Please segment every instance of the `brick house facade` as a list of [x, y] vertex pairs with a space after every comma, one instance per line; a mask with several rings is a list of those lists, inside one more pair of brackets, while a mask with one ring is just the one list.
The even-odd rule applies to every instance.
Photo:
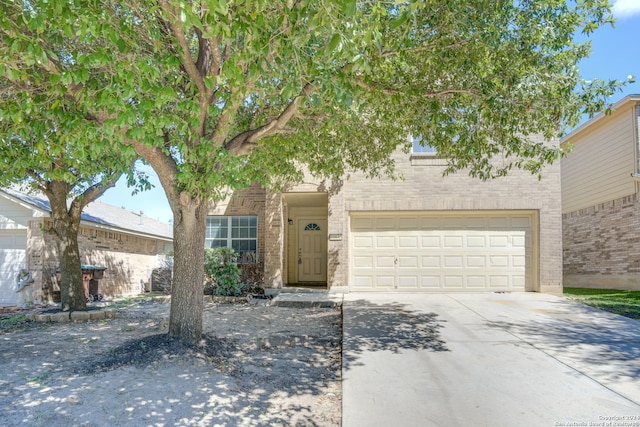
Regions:
[[[359, 173], [352, 174], [348, 179], [333, 181], [306, 176], [303, 184], [291, 185], [282, 192], [271, 192], [254, 186], [213, 207], [208, 218], [226, 218], [239, 224], [243, 216], [256, 216], [257, 259], [264, 264], [265, 286], [277, 288], [301, 284], [325, 286], [334, 291], [420, 292], [535, 291], [559, 294], [562, 290], [562, 269], [560, 179], [559, 163], [546, 167], [541, 180], [524, 171], [515, 170], [507, 177], [483, 182], [460, 173], [442, 177], [446, 163], [433, 153], [408, 154], [397, 151], [394, 155], [398, 172], [405, 178], [396, 181], [386, 178], [372, 180]], [[227, 233], [215, 227], [207, 232], [212, 236]], [[241, 234], [230, 225], [228, 233]], [[231, 239], [228, 245], [241, 244]]]
[[[99, 292], [106, 296], [121, 296], [138, 294], [147, 287], [152, 270], [160, 265], [166, 254], [172, 247], [172, 227], [143, 215], [99, 202], [94, 202], [85, 209], [78, 238], [82, 264], [106, 267], [103, 278], [99, 281]], [[44, 197], [30, 196], [5, 190], [0, 192], [0, 222], [4, 224], [0, 229], [0, 239], [9, 235], [20, 237], [13, 239], [10, 247], [6, 245], [0, 249], [0, 268], [7, 272], [2, 276], [6, 279], [0, 283], [0, 305], [14, 305], [17, 297], [11, 289], [15, 275], [20, 268], [26, 268], [32, 273], [35, 280], [33, 286], [34, 300], [42, 302], [53, 301], [56, 282], [52, 279], [59, 264], [58, 251], [55, 236], [42, 231], [49, 229], [51, 223], [48, 212], [48, 203]]]
[[562, 161], [563, 261], [565, 286], [640, 290], [640, 227], [640, 203], [638, 195], [639, 149], [638, 133], [640, 113], [640, 95], [630, 95], [615, 104], [610, 114], [601, 114], [586, 122], [562, 140], [562, 145], [573, 149]]
[[564, 270], [565, 286], [579, 286], [626, 289], [640, 289], [640, 245], [638, 245], [638, 224], [640, 224], [640, 205], [637, 194], [635, 194], [594, 206], [563, 214]]

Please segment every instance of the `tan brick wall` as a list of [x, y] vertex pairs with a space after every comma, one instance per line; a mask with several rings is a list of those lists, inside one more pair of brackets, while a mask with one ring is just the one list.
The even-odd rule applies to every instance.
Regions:
[[[545, 168], [541, 180], [527, 172], [514, 170], [506, 177], [485, 181], [469, 177], [465, 172], [442, 176], [445, 166], [444, 160], [416, 156], [410, 161], [410, 155], [398, 152], [394, 155], [398, 172], [404, 179], [394, 181], [388, 178], [367, 179], [361, 172], [353, 174], [343, 182], [339, 191], [330, 192], [329, 205], [329, 233], [342, 233], [342, 240], [329, 242], [328, 282], [331, 287], [348, 285], [349, 213], [353, 211], [453, 211], [528, 210], [536, 213], [539, 230], [536, 237], [539, 250], [537, 257], [538, 273], [534, 279], [534, 287], [536, 291], [558, 294], [562, 292], [562, 225], [560, 195], [560, 166], [559, 162]], [[290, 191], [315, 191], [328, 188], [320, 181], [316, 182], [307, 177], [305, 186], [293, 186]]]
[[[165, 247], [171, 246], [171, 242], [132, 234], [87, 226], [82, 226], [78, 236], [79, 250], [82, 264], [105, 266], [107, 269], [104, 274], [104, 278], [99, 281], [99, 292], [105, 295], [112, 296], [131, 295], [140, 293], [141, 281], [147, 282], [151, 274], [151, 270], [159, 265], [165, 253]], [[34, 290], [38, 292], [39, 300], [47, 296], [47, 292], [42, 291], [43, 279], [54, 273], [59, 264], [58, 251], [56, 240], [52, 235], [42, 233], [42, 220], [30, 221], [28, 239], [28, 268], [32, 270], [36, 278]]]
[[265, 202], [268, 193], [257, 184], [254, 184], [244, 190], [236, 192], [226, 200], [217, 203], [209, 209], [208, 215], [234, 216], [251, 215], [256, 215], [258, 220], [258, 262], [263, 262], [265, 259], [265, 238], [266, 219]]
[[[538, 273], [535, 278], [534, 289], [538, 291], [559, 294], [562, 289], [562, 224], [560, 198], [560, 167], [559, 162], [544, 169], [541, 180], [524, 171], [514, 170], [506, 177], [488, 181], [482, 181], [470, 177], [464, 172], [443, 177], [444, 160], [419, 157], [411, 159], [409, 154], [396, 153], [395, 158], [398, 171], [405, 179], [395, 181], [388, 178], [368, 179], [363, 174], [354, 173], [346, 181], [332, 182], [307, 176], [304, 183], [286, 189], [291, 192], [327, 192], [329, 196], [328, 217], [328, 234], [342, 234], [342, 240], [328, 241], [328, 286], [333, 287], [348, 286], [348, 271], [349, 213], [353, 211], [392, 211], [405, 210], [428, 211], [451, 211], [528, 210], [536, 214], [539, 231], [536, 236], [539, 250], [537, 257]], [[225, 215], [243, 215], [253, 212], [259, 216], [259, 245], [265, 248], [259, 251], [265, 256], [265, 286], [281, 287], [287, 269], [283, 223], [286, 217], [280, 194], [259, 191], [254, 187], [244, 192], [244, 202], [240, 196], [211, 210], [210, 214]], [[258, 200], [263, 200], [266, 214], [253, 210], [250, 206], [260, 207]]]
[[637, 243], [640, 236], [638, 225], [640, 221], [640, 202], [637, 194], [629, 196], [575, 211], [563, 214], [564, 286], [603, 288], [632, 289], [640, 290], [640, 247]]

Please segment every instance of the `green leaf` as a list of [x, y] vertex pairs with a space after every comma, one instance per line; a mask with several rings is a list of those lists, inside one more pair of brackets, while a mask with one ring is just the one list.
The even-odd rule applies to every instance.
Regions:
[[328, 50], [331, 51], [335, 51], [338, 46], [341, 40], [341, 36], [338, 34], [334, 34], [330, 41], [328, 45]]

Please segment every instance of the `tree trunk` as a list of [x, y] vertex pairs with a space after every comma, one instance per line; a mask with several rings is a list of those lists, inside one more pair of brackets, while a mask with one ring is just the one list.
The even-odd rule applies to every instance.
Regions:
[[86, 298], [83, 284], [78, 242], [78, 233], [80, 225], [80, 216], [81, 210], [67, 208], [67, 197], [69, 193], [69, 185], [63, 182], [51, 181], [47, 193], [50, 203], [53, 224], [52, 228], [58, 240], [61, 278], [60, 282], [62, 311], [86, 310]]
[[207, 204], [185, 196], [177, 207], [180, 215], [175, 215], [176, 211], [174, 206], [174, 224], [173, 228], [174, 254], [174, 270], [172, 283], [170, 317], [169, 322], [169, 336], [177, 337], [188, 343], [196, 343], [201, 339], [202, 333], [204, 262], [204, 248], [206, 224]]
[[56, 231], [60, 238], [60, 262], [61, 280], [60, 284], [61, 292], [61, 303], [63, 311], [67, 311], [82, 310], [86, 309], [86, 298], [83, 283], [80, 257], [77, 238], [78, 232], [70, 223], [62, 227], [58, 226]]

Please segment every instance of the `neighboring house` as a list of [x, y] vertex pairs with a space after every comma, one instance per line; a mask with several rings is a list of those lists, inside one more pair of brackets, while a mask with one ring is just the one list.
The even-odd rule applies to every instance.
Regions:
[[333, 291], [432, 292], [507, 292], [534, 291], [558, 294], [562, 292], [562, 272], [560, 178], [560, 162], [544, 168], [541, 180], [527, 172], [515, 169], [507, 177], [486, 181], [468, 177], [464, 171], [444, 177], [445, 162], [432, 149], [416, 146], [412, 154], [394, 153], [397, 169], [405, 178], [397, 181], [385, 178], [371, 180], [358, 173], [336, 182], [306, 177], [304, 184], [292, 185], [282, 193], [265, 191], [256, 185], [211, 208], [207, 221], [207, 246], [230, 246], [264, 267], [265, 286], [277, 288], [301, 284], [326, 286]]
[[586, 122], [561, 140], [562, 146], [572, 145], [573, 149], [562, 161], [562, 193], [564, 272], [564, 286], [576, 287], [632, 289], [640, 290], [640, 204], [638, 195], [640, 174], [639, 136], [640, 95], [630, 95], [615, 104], [610, 114], [601, 114]]
[[[99, 281], [99, 292], [108, 296], [138, 294], [141, 290], [141, 283], [149, 280], [151, 270], [159, 265], [168, 250], [172, 249], [172, 226], [142, 215], [100, 202], [92, 202], [83, 211], [78, 240], [82, 264], [97, 265], [106, 267], [104, 278]], [[13, 290], [15, 279], [20, 269], [25, 268], [32, 272], [35, 280], [33, 287], [35, 301], [50, 301], [53, 297], [54, 285], [51, 280], [58, 266], [56, 239], [48, 233], [42, 233], [51, 225], [49, 201], [42, 195], [27, 195], [6, 189], [0, 191], [0, 305], [14, 305], [17, 301], [17, 295]]]

